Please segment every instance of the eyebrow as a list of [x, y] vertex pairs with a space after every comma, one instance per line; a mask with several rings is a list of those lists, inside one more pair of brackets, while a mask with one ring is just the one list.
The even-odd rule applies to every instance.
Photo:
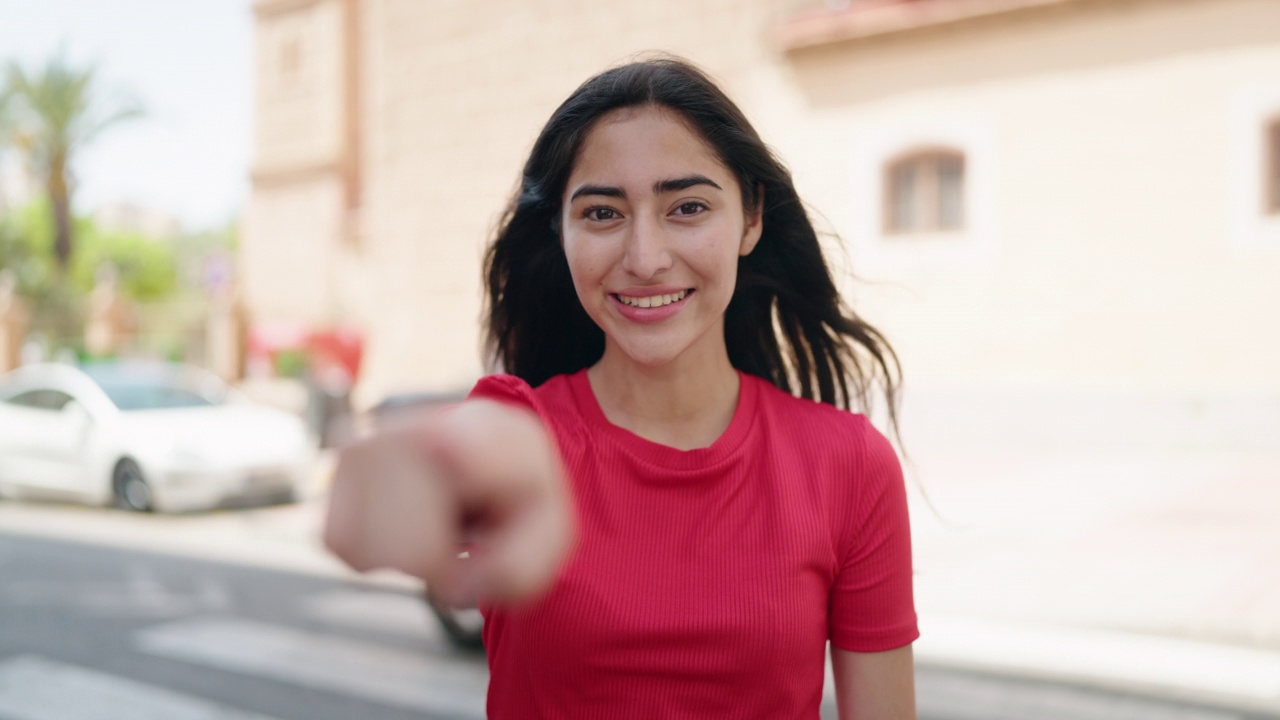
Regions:
[[[706, 185], [721, 190], [721, 186], [706, 176], [698, 174], [658, 181], [654, 184], [653, 189], [654, 194], [660, 194], [677, 191], [700, 185]], [[570, 198], [570, 202], [584, 196], [599, 196], [621, 198], [626, 198], [626, 193], [622, 188], [613, 186], [592, 185], [588, 184], [580, 187], [573, 192]]]
[[655, 194], [660, 194], [687, 189], [699, 185], [707, 185], [722, 190], [720, 186], [712, 180], [702, 175], [694, 174], [684, 177], [660, 181], [655, 184], [653, 190]]
[[626, 194], [622, 189], [618, 187], [595, 185], [583, 185], [573, 192], [570, 199], [570, 203], [580, 197], [587, 196], [600, 196], [620, 198], [625, 198]]

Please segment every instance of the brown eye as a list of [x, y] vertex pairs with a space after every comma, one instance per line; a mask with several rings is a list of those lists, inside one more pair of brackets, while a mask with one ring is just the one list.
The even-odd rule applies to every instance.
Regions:
[[676, 214], [689, 216], [690, 215], [696, 215], [708, 208], [705, 204], [698, 202], [686, 202], [677, 207]]
[[616, 219], [620, 216], [618, 212], [612, 208], [606, 207], [594, 207], [587, 209], [584, 213], [584, 217], [591, 220], [602, 221], [607, 221]]

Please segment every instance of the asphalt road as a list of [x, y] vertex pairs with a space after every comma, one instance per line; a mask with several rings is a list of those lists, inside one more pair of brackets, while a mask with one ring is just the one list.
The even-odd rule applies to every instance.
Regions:
[[[312, 576], [91, 545], [0, 534], [0, 720], [420, 720], [424, 718], [482, 718], [487, 674], [482, 656], [453, 650], [414, 594]], [[917, 679], [922, 720], [1262, 720], [1260, 716], [1055, 685], [921, 668]], [[825, 707], [824, 718], [835, 718], [833, 708]]]

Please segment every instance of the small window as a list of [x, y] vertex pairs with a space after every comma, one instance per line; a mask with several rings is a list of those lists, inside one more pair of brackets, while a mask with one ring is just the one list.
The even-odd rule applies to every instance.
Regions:
[[6, 400], [7, 403], [25, 407], [55, 411], [60, 411], [72, 398], [67, 394], [54, 390], [41, 389], [28, 391]]
[[1264, 209], [1267, 214], [1280, 214], [1280, 117], [1272, 120], [1266, 130], [1266, 136], [1264, 144], [1266, 155], [1264, 166], [1266, 170], [1266, 179], [1264, 185], [1265, 198]]
[[965, 227], [965, 159], [962, 153], [951, 150], [928, 150], [914, 152], [888, 163], [885, 170], [884, 197], [884, 226], [886, 234], [895, 235], [958, 231]]

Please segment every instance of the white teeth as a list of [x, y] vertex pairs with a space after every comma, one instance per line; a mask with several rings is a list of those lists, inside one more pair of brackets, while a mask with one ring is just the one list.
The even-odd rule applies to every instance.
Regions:
[[687, 295], [689, 291], [685, 290], [674, 294], [668, 294], [640, 297], [630, 297], [622, 295], [617, 295], [618, 299], [624, 304], [635, 307], [644, 308], [652, 308], [661, 307], [684, 299]]

